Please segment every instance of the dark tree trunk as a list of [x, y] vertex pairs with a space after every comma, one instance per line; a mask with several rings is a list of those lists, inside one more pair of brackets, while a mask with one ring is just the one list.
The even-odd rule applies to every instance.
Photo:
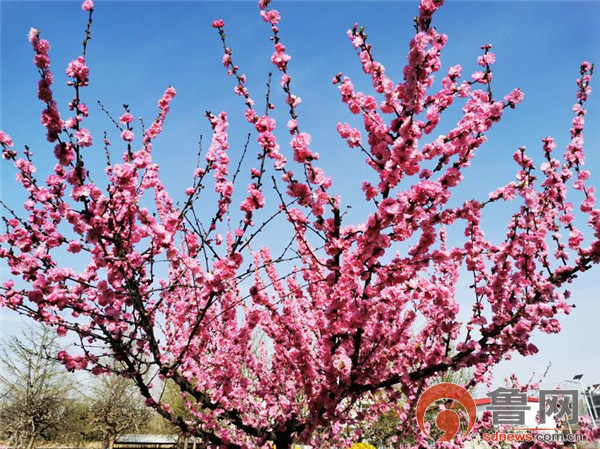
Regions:
[[278, 433], [276, 434], [275, 443], [275, 448], [278, 449], [292, 449], [293, 445], [293, 439], [290, 432], [281, 432], [283, 433]]

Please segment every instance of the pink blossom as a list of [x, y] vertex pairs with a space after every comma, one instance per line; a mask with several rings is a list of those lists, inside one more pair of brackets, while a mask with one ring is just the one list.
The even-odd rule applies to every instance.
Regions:
[[276, 10], [261, 10], [261, 15], [264, 21], [272, 24], [273, 25], [277, 25], [281, 17], [278, 11]]
[[257, 117], [257, 116], [256, 112], [252, 109], [246, 109], [245, 113], [245, 117], [248, 122], [253, 123], [256, 121]]
[[125, 112], [119, 119], [120, 122], [125, 125], [134, 121], [134, 118], [132, 114], [128, 112]]
[[36, 42], [36, 51], [41, 54], [47, 55], [50, 49], [50, 45], [48, 41], [44, 39], [38, 39]]
[[121, 134], [121, 137], [124, 141], [128, 142], [132, 142], [134, 139], [135, 135], [132, 131], [128, 130], [124, 130]]
[[39, 53], [34, 56], [34, 62], [37, 67], [41, 69], [45, 69], [49, 67], [50, 65], [50, 60], [47, 54]]
[[313, 157], [313, 154], [308, 147], [311, 142], [311, 136], [306, 133], [299, 133], [292, 138], [291, 145], [294, 151], [294, 159], [298, 162], [304, 162], [308, 159]]
[[359, 130], [352, 128], [349, 124], [345, 123], [345, 124], [338, 123], [337, 128], [338, 132], [342, 138], [346, 139], [350, 147], [359, 147], [361, 144], [361, 134]]
[[223, 19], [217, 19], [212, 22], [212, 27], [215, 28], [220, 28], [224, 27], [225, 24]]
[[82, 246], [80, 241], [74, 240], [72, 241], [70, 241], [68, 246], [67, 251], [68, 251], [72, 253], [79, 253], [81, 250]]
[[34, 41], [38, 39], [39, 34], [39, 30], [36, 30], [38, 29], [31, 27], [28, 33], [28, 40], [33, 43]]
[[83, 57], [79, 56], [76, 60], [71, 61], [68, 65], [66, 70], [66, 74], [71, 77], [76, 78], [80, 82], [87, 82], [89, 74], [89, 69], [87, 66]]
[[292, 119], [288, 121], [287, 126], [290, 131], [291, 132], [297, 128], [298, 127], [297, 120], [293, 119]]
[[65, 166], [72, 162], [75, 158], [74, 152], [70, 143], [64, 143], [64, 142], [56, 145], [54, 149], [54, 154], [56, 158], [61, 165]]
[[343, 378], [348, 378], [350, 374], [352, 367], [352, 363], [350, 358], [345, 354], [336, 354], [333, 360], [333, 364], [335, 368]]
[[277, 66], [279, 70], [283, 71], [287, 65], [287, 63], [291, 60], [291, 56], [285, 52], [286, 48], [283, 44], [277, 43], [275, 46], [275, 51], [271, 57], [271, 61]]
[[274, 119], [268, 116], [262, 116], [256, 121], [255, 126], [256, 130], [262, 133], [267, 132], [272, 132], [275, 128], [275, 123], [276, 123]]
[[92, 136], [88, 129], [79, 129], [75, 134], [75, 136], [79, 145], [83, 147], [88, 147], [92, 145]]
[[9, 148], [13, 146], [13, 142], [10, 136], [6, 133], [0, 130], [0, 144]]
[[512, 107], [522, 102], [524, 98], [524, 93], [519, 89], [514, 89], [511, 93], [504, 97], [505, 101]]
[[488, 52], [483, 55], [478, 57], [478, 61], [477, 59], [479, 65], [485, 67], [486, 65], [490, 65], [494, 63], [495, 61], [495, 54], [491, 52]]
[[263, 207], [265, 203], [264, 197], [261, 191], [257, 189], [256, 184], [251, 184], [248, 188], [248, 197], [244, 200], [240, 206], [241, 210], [248, 213]]
[[81, 6], [83, 11], [88, 11], [94, 8], [94, 2], [91, 0], [87, 0], [83, 1]]

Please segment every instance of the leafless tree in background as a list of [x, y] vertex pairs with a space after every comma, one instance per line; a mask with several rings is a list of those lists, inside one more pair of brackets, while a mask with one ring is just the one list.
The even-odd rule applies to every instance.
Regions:
[[104, 448], [112, 449], [117, 436], [125, 432], [134, 433], [141, 431], [147, 424], [151, 417], [151, 412], [145, 406], [132, 380], [117, 375], [103, 376], [96, 380], [91, 393], [89, 415], [89, 424], [102, 438]]
[[73, 385], [67, 377], [64, 368], [52, 358], [58, 352], [57, 335], [47, 327], [37, 329], [28, 329], [21, 337], [13, 336], [3, 341], [0, 352], [0, 433], [12, 440], [14, 447], [32, 449], [37, 440], [55, 438], [69, 411], [69, 395]]

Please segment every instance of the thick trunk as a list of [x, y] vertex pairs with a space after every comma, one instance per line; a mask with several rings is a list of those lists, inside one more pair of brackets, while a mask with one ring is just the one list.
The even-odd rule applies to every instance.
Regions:
[[294, 441], [290, 433], [288, 432], [284, 432], [286, 433], [278, 433], [276, 434], [275, 443], [275, 448], [278, 449], [292, 449]]
[[36, 435], [34, 434], [32, 434], [29, 439], [27, 444], [26, 449], [33, 449], [36, 438]]
[[116, 435], [109, 435], [108, 438], [108, 442], [107, 449], [113, 449], [114, 443], [115, 443]]

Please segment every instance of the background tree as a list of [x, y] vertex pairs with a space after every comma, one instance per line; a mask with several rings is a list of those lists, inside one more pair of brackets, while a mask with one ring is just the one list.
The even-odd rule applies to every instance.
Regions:
[[10, 438], [14, 447], [32, 449], [38, 439], [55, 439], [66, 427], [67, 418], [71, 410], [70, 394], [74, 385], [67, 377], [63, 367], [51, 357], [58, 351], [57, 338], [53, 330], [46, 327], [31, 329], [20, 337], [14, 337], [2, 342], [0, 353], [0, 424], [1, 433]]
[[[170, 86], [158, 102], [158, 115], [150, 125], [138, 127], [127, 105], [121, 118], [113, 119], [123, 156], [116, 162], [108, 132], [104, 141], [107, 158], [106, 179], [96, 184], [86, 160], [93, 136], [86, 125], [90, 110], [83, 100], [90, 73], [86, 61], [94, 4], [88, 0], [81, 5], [88, 17], [81, 55], [67, 65], [68, 85], [74, 92], [67, 111], [61, 112], [54, 95], [48, 43], [37, 28], [28, 33], [40, 77], [38, 96], [44, 105], [41, 119], [57, 160], [45, 180], [39, 179], [30, 149], [18, 155], [8, 134], [0, 133], [4, 158], [14, 163], [17, 179], [27, 194], [23, 212], [7, 208], [0, 252], [13, 277], [3, 284], [2, 303], [20, 313], [55, 326], [58, 333], [76, 335], [80, 349], [57, 355], [69, 370], [111, 371], [115, 358], [124, 366], [120, 374], [132, 379], [148, 405], [187, 434], [197, 435], [215, 447], [288, 449], [296, 440], [320, 446], [344, 447], [352, 440], [359, 407], [370, 398], [373, 417], [386, 412], [395, 404], [403, 435], [416, 437], [416, 445], [428, 444], [411, 419], [420, 393], [444, 373], [471, 367], [474, 376], [466, 387], [489, 379], [489, 368], [513, 352], [528, 356], [538, 350], [530, 339], [536, 329], [553, 334], [561, 329], [557, 316], [571, 309], [564, 286], [600, 260], [600, 215], [584, 164], [583, 132], [593, 65], [581, 63], [569, 143], [561, 158], [551, 137], [542, 139], [544, 163], [538, 168], [523, 147], [513, 154], [517, 167], [516, 179], [484, 197], [464, 200], [454, 197], [467, 169], [491, 128], [524, 99], [519, 89], [496, 96], [492, 88], [492, 46], [484, 45], [475, 71], [463, 80], [461, 66], [452, 66], [434, 83], [447, 37], [431, 24], [441, 1], [422, 0], [401, 81], [392, 80], [374, 54], [365, 30], [356, 24], [348, 34], [376, 94], [358, 92], [349, 78], [340, 73], [333, 80], [350, 112], [360, 117], [364, 130], [339, 122], [337, 131], [350, 147], [362, 153], [369, 173], [352, 214], [321, 167], [299, 116], [300, 99], [292, 90], [290, 60], [279, 29], [280, 14], [265, 0], [259, 0], [260, 15], [270, 29], [274, 50], [271, 61], [279, 73], [289, 119], [285, 132], [291, 134], [291, 152], [281, 149], [268, 86], [265, 109], [258, 107], [226, 41], [223, 19], [212, 22], [223, 43], [225, 65], [246, 108], [244, 116], [256, 136], [259, 156], [245, 176], [249, 184], [244, 194], [232, 195], [243, 176], [242, 165], [231, 166], [227, 113], [205, 114], [214, 132], [208, 150], [202, 155], [180, 202], [167, 193], [152, 154], [177, 91]], [[496, 243], [485, 236], [481, 221], [483, 213], [501, 203], [516, 203], [503, 240]], [[186, 403], [193, 420], [177, 414], [148, 381], [154, 374], [171, 381], [190, 399]], [[456, 285], [465, 269], [472, 280], [472, 302], [461, 320]], [[290, 229], [289, 243], [260, 246], [258, 237], [275, 225]], [[463, 107], [457, 125], [438, 130], [440, 115], [455, 103]], [[60, 252], [77, 253], [84, 268], [74, 269]], [[252, 352], [253, 335], [260, 330], [267, 336], [258, 351]], [[573, 204], [567, 197], [574, 189], [579, 195]], [[448, 239], [449, 231], [464, 239]]]
[[65, 403], [65, 412], [62, 423], [51, 440], [51, 443], [72, 447], [83, 447], [91, 441], [95, 441], [95, 437], [89, 421], [89, 404], [87, 398], [81, 390], [86, 389], [90, 377], [86, 380], [82, 379], [78, 379], [74, 387], [74, 391], [71, 392], [68, 399]]
[[102, 375], [93, 384], [89, 401], [89, 423], [93, 432], [101, 437], [104, 448], [112, 449], [116, 438], [122, 433], [138, 433], [146, 427], [151, 416], [151, 411], [144, 404], [134, 383], [131, 379], [116, 375]]

